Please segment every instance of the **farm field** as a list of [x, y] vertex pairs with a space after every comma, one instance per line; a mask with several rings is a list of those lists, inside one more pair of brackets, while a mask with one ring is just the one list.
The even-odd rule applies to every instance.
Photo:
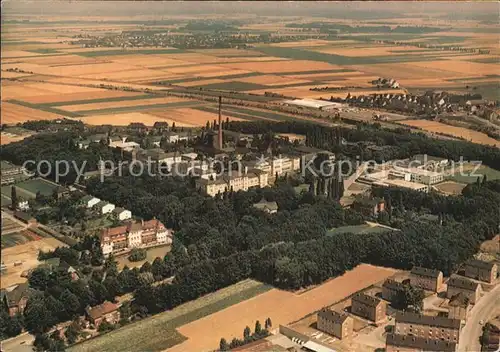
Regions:
[[[350, 271], [317, 287], [298, 295], [293, 293], [274, 289], [248, 300], [180, 327], [178, 331], [188, 339], [179, 345], [172, 347], [169, 351], [177, 352], [184, 351], [208, 351], [217, 348], [221, 335], [230, 340], [234, 337], [240, 337], [245, 326], [253, 326], [256, 320], [264, 321], [269, 316], [274, 326], [289, 324], [328, 305], [331, 305], [360, 290], [393, 275], [396, 271], [391, 269], [362, 264]], [[206, 331], [217, 331], [217, 334], [207, 335]]]
[[467, 140], [476, 143], [489, 145], [500, 146], [500, 142], [490, 137], [483, 133], [471, 130], [465, 128], [452, 126], [444, 124], [439, 122], [426, 120], [403, 120], [398, 122], [398, 123], [412, 127], [416, 127], [429, 132], [440, 134], [444, 134], [449, 135]]
[[201, 318], [263, 294], [273, 288], [269, 286], [252, 280], [245, 280], [238, 283], [179, 306], [171, 310], [129, 325], [100, 337], [82, 343], [69, 348], [70, 352], [89, 351], [116, 351], [117, 349], [131, 351], [158, 350], [164, 350], [184, 341], [186, 338], [176, 331], [176, 328]]
[[[26, 278], [23, 278], [19, 275], [24, 271], [34, 268], [40, 264], [37, 258], [40, 250], [47, 251], [52, 250], [59, 246], [66, 246], [65, 244], [54, 238], [42, 238], [42, 239], [22, 244], [17, 245], [7, 248], [2, 248], [2, 260], [7, 267], [7, 271], [1, 275], [1, 288], [5, 288], [20, 283], [26, 282]], [[18, 262], [19, 260], [22, 264], [18, 266], [14, 266], [14, 262]]]

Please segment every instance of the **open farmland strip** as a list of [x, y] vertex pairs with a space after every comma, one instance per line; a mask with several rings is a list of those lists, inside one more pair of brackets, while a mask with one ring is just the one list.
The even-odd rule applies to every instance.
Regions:
[[140, 321], [96, 338], [71, 347], [69, 351], [73, 352], [86, 351], [104, 351], [125, 350], [129, 351], [162, 350], [173, 346], [186, 339], [174, 329], [186, 324], [222, 310], [271, 290], [271, 286], [249, 280], [245, 280], [229, 287], [187, 303], [174, 309]]
[[70, 112], [65, 111], [47, 106], [37, 104], [33, 104], [22, 101], [21, 101], [13, 99], [7, 101], [7, 102], [23, 106], [30, 108], [52, 113], [65, 116], [68, 117], [81, 117], [82, 115], [78, 113]]
[[162, 96], [155, 95], [151, 94], [145, 94], [143, 95], [131, 96], [113, 97], [105, 98], [89, 99], [85, 100], [67, 101], [51, 103], [44, 103], [38, 105], [44, 105], [53, 107], [57, 106], [74, 105], [81, 105], [97, 103], [113, 102], [124, 101], [138, 100], [147, 99], [158, 98], [162, 98]]
[[239, 91], [258, 90], [262, 89], [266, 89], [267, 87], [266, 85], [251, 83], [236, 81], [230, 81], [228, 82], [216, 83], [200, 86], [198, 87], [200, 88], [212, 90], [220, 90]]
[[87, 110], [79, 111], [80, 116], [85, 115], [111, 114], [117, 113], [138, 111], [143, 110], [151, 110], [165, 108], [175, 108], [196, 106], [205, 104], [204, 102], [196, 101], [184, 101], [178, 102], [159, 104], [151, 105], [142, 105], [126, 107], [120, 107], [103, 109], [95, 110]]
[[176, 54], [185, 52], [184, 50], [173, 48], [175, 49], [161, 49], [155, 50], [151, 49], [133, 50], [107, 50], [95, 51], [79, 52], [75, 53], [75, 54], [87, 57], [109, 56], [116, 55], [122, 55], [145, 54]]

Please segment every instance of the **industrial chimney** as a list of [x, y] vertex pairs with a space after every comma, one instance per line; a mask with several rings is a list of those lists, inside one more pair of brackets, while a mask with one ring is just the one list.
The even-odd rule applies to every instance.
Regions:
[[221, 150], [222, 150], [223, 146], [223, 140], [222, 127], [221, 110], [222, 96], [219, 96], [219, 100], [218, 119], [218, 149]]

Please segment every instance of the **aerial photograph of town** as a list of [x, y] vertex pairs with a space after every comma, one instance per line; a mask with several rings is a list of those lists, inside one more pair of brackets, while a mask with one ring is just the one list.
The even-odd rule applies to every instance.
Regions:
[[1, 37], [1, 271], [0, 350], [4, 352], [57, 351], [82, 352], [213, 352], [217, 351], [276, 352], [500, 352], [500, 2], [472, 2], [150, 1], [2, 0]]

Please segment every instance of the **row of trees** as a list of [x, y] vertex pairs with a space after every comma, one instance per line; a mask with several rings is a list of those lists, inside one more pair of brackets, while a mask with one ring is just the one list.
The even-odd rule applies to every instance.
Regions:
[[271, 319], [267, 318], [265, 322], [265, 327], [263, 330], [260, 321], [256, 320], [254, 331], [252, 334], [250, 327], [246, 326], [243, 332], [243, 340], [235, 338], [233, 338], [229, 344], [225, 338], [221, 338], [219, 346], [219, 351], [228, 351], [232, 349], [263, 338], [269, 336], [269, 332], [268, 329], [272, 326]]

